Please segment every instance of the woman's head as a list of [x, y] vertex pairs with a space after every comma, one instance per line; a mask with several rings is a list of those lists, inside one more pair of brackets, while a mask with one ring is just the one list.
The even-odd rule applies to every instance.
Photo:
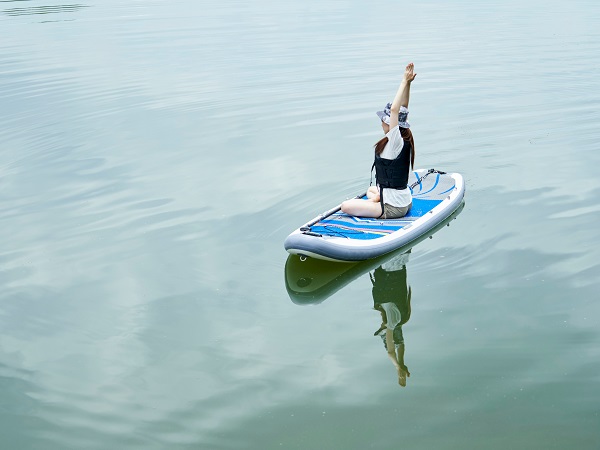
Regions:
[[[388, 133], [389, 131], [389, 125], [391, 112], [391, 108], [392, 104], [391, 103], [387, 103], [384, 109], [376, 112], [377, 116], [379, 117], [382, 123], [388, 125]], [[398, 114], [398, 124], [401, 129], [406, 127], [406, 129], [410, 128], [410, 124], [407, 122], [408, 110], [406, 107], [400, 107], [400, 110]]]
[[[399, 128], [402, 139], [411, 143], [411, 167], [414, 167], [414, 157], [415, 153], [414, 140], [412, 133], [410, 130], [410, 125], [407, 121], [408, 111], [407, 107], [401, 107], [398, 116]], [[381, 125], [385, 135], [389, 134], [390, 128], [389, 124], [390, 120], [391, 108], [391, 103], [387, 103], [386, 107], [383, 110], [375, 112], [381, 121]], [[380, 156], [388, 142], [387, 136], [385, 136], [375, 144], [375, 153]]]

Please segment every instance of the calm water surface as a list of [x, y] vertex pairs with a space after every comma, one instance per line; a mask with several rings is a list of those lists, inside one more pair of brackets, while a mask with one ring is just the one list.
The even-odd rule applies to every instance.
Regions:
[[[281, 2], [107, 1], [65, 4], [52, 0], [0, 1], [0, 17], [0, 443], [0, 449], [135, 448], [267, 449], [510, 448], [600, 448], [600, 232], [599, 127], [600, 3], [591, 1], [508, 1], [493, 4], [471, 1], [369, 4], [334, 1]], [[370, 276], [380, 262], [358, 265], [298, 265], [282, 248], [286, 235], [306, 220], [364, 189], [368, 181], [372, 145], [382, 133], [374, 113], [394, 95], [404, 64], [414, 60], [418, 75], [412, 89], [411, 116], [419, 167], [461, 172], [467, 181], [466, 205], [453, 223], [411, 249], [405, 273], [411, 292], [411, 319], [404, 325], [405, 361], [411, 374], [403, 388], [379, 338], [372, 336], [382, 319], [373, 306]]]

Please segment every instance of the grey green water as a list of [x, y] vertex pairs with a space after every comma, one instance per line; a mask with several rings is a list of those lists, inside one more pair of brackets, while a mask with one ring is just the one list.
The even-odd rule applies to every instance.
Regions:
[[[593, 1], [537, 1], [302, 2], [114, 1], [63, 4], [54, 0], [1, 1], [0, 12], [0, 449], [329, 449], [600, 448], [600, 205], [600, 108], [600, 3]], [[382, 133], [374, 113], [394, 95], [404, 64], [414, 60], [418, 74], [412, 90], [410, 119], [415, 136], [418, 167], [461, 172], [467, 181], [466, 205], [453, 223], [412, 248], [406, 271], [412, 294], [410, 320], [404, 325], [405, 361], [411, 374], [403, 388], [379, 338], [373, 336], [382, 318], [374, 309], [368, 267], [352, 265], [353, 275], [334, 279], [347, 269], [325, 265], [316, 271], [331, 288], [319, 298], [299, 300], [286, 288], [286, 261], [283, 240], [296, 226], [363, 189], [368, 182], [372, 146]]]

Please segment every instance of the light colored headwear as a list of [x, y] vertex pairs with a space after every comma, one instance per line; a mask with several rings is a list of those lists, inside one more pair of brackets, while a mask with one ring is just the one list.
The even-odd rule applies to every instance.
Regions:
[[[400, 109], [398, 117], [399, 127], [406, 128], [410, 128], [410, 124], [407, 122], [408, 110], [406, 107], [402, 106]], [[389, 125], [390, 114], [391, 110], [391, 103], [387, 103], [386, 107], [381, 111], [377, 111], [376, 113], [380, 120]]]

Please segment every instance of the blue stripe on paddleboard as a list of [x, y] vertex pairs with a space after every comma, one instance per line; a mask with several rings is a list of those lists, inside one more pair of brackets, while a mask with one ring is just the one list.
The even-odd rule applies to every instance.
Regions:
[[325, 227], [312, 227], [312, 232], [327, 236], [341, 237], [350, 238], [348, 239], [367, 240], [376, 239], [384, 236], [388, 234], [377, 234], [364, 232], [360, 232], [356, 230], [338, 229], [332, 229]]
[[[413, 171], [413, 172], [415, 175], [417, 179], [419, 186], [419, 192], [421, 191], [422, 187], [421, 183], [421, 179], [418, 174], [418, 173]], [[412, 194], [413, 190], [411, 187], [411, 192]]]
[[415, 196], [424, 195], [432, 191], [436, 188], [439, 183], [440, 178], [440, 174], [437, 174], [435, 182], [433, 186], [430, 190], [424, 192], [420, 192]]
[[[361, 224], [351, 223], [343, 221], [337, 221], [333, 220], [331, 221], [327, 220], [318, 223], [318, 224], [311, 227], [311, 230], [315, 226], [319, 226], [323, 227], [328, 226], [342, 226], [346, 227], [350, 229], [356, 229], [360, 228], [374, 230], [395, 230], [401, 228], [402, 226], [385, 225], [375, 224]], [[405, 221], [406, 224], [412, 221]]]
[[451, 188], [445, 191], [440, 193], [439, 195], [441, 195], [449, 192], [453, 190], [454, 188], [455, 190], [456, 185], [453, 185]]
[[404, 218], [415, 218], [423, 216], [430, 211], [442, 201], [438, 200], [422, 199], [416, 198], [413, 201], [412, 207]]
[[404, 219], [385, 220], [383, 219], [377, 222], [360, 222], [360, 223], [343, 220], [344, 218], [339, 219], [326, 219], [317, 223], [319, 225], [329, 225], [327, 224], [341, 225], [358, 228], [365, 227], [390, 228], [395, 228], [396, 224], [403, 222], [411, 222], [415, 219], [408, 220]]
[[[403, 218], [408, 216], [408, 215], [401, 218], [393, 219], [386, 219], [368, 218], [352, 216], [342, 212], [338, 212], [328, 217], [317, 223], [327, 223], [333, 220], [337, 220], [335, 218], [351, 221], [358, 226], [362, 225], [366, 225], [373, 224], [382, 225], [385, 223], [391, 225], [397, 222], [407, 221]], [[420, 202], [423, 201], [419, 199], [416, 201]]]

